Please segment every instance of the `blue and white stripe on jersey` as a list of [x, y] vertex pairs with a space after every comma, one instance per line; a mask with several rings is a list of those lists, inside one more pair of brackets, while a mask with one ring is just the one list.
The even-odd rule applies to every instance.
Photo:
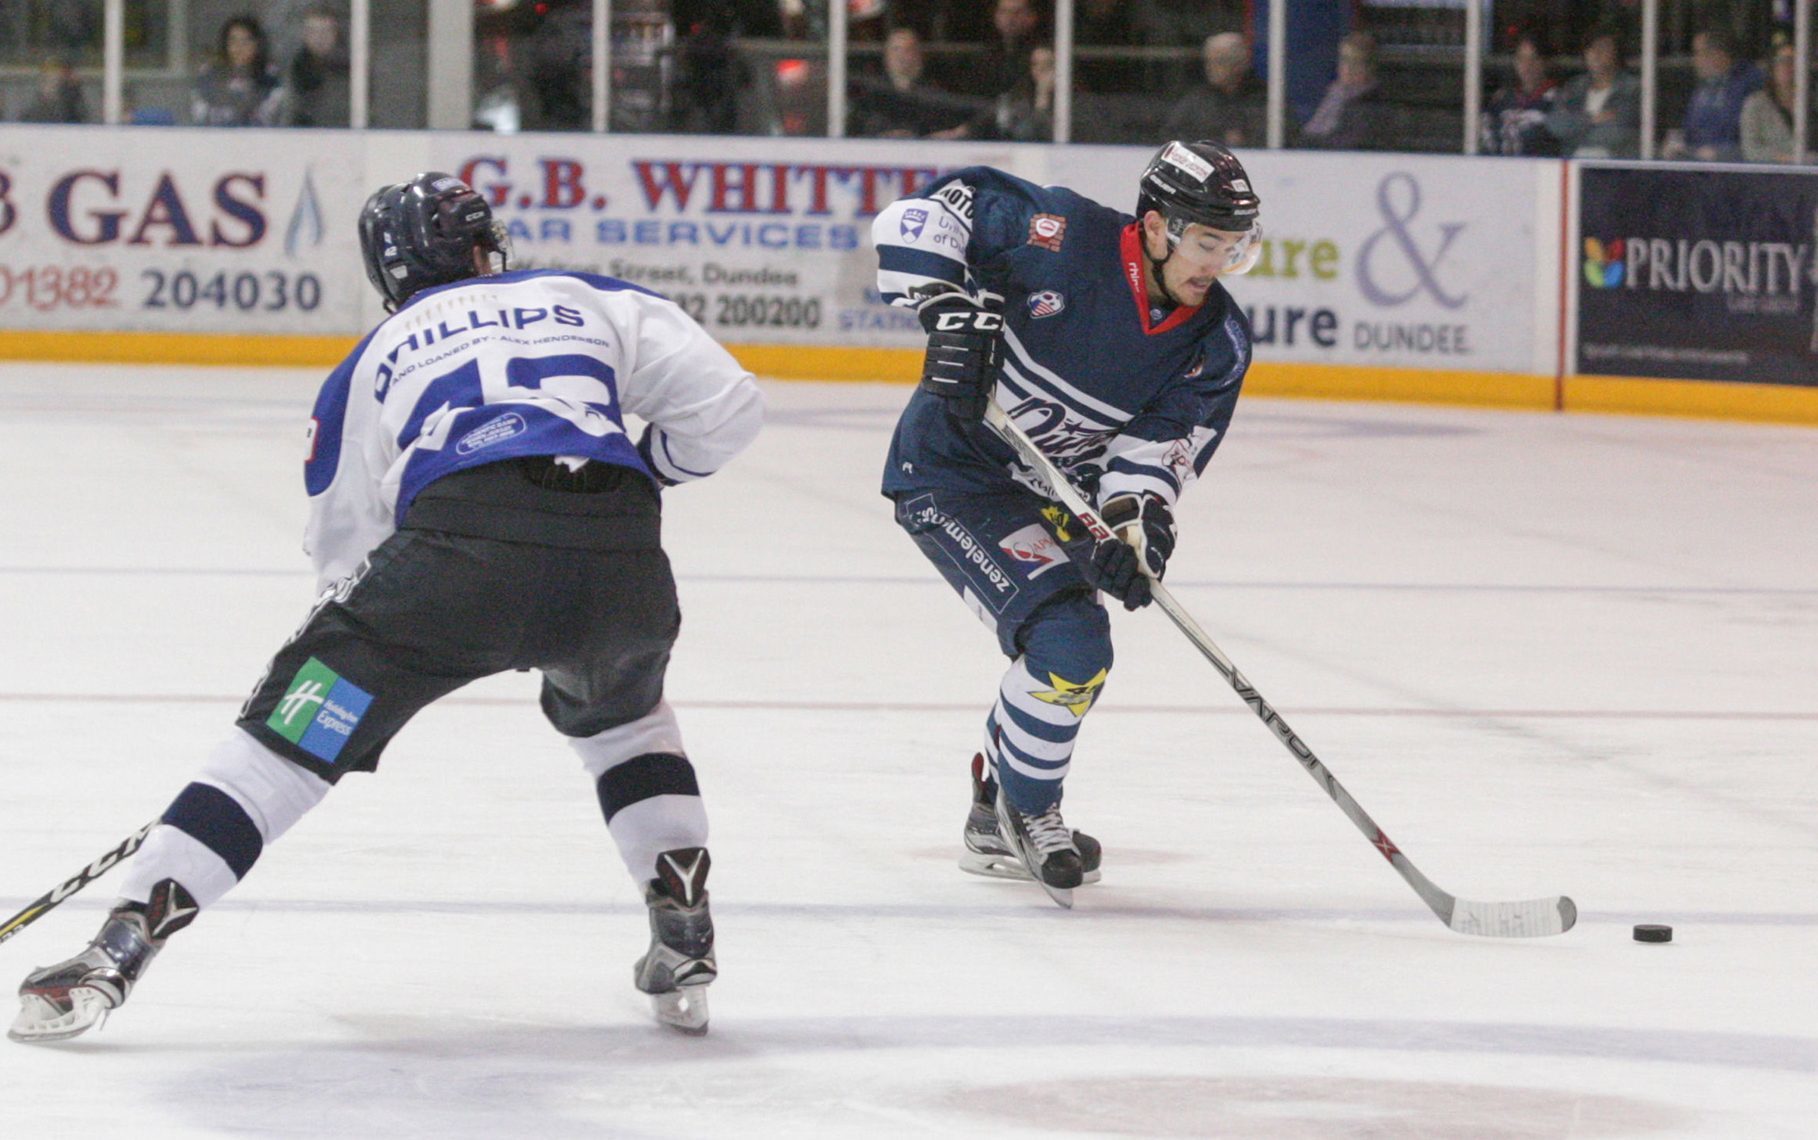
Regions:
[[940, 198], [905, 198], [891, 204], [873, 220], [872, 234], [879, 258], [878, 287], [887, 304], [904, 304], [920, 290], [943, 285], [965, 288], [967, 280], [966, 252], [972, 236], [971, 216]]
[[[316, 403], [312, 455], [305, 468], [312, 515], [305, 541], [323, 585], [343, 577], [401, 524], [422, 488], [458, 470], [525, 456], [559, 456], [626, 467], [672, 484], [709, 475], [754, 438], [762, 419], [762, 398], [749, 374], [674, 303], [648, 290], [602, 276], [561, 271], [527, 270], [473, 278], [424, 291], [378, 327], [327, 380]], [[639, 416], [649, 426], [642, 450], [626, 434], [625, 415]]]

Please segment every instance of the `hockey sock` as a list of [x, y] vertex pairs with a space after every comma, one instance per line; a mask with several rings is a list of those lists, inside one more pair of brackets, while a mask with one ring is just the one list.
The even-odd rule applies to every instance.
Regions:
[[594, 782], [603, 815], [611, 835], [632, 878], [641, 885], [648, 881], [659, 854], [679, 848], [706, 846], [707, 820], [694, 770], [683, 749], [679, 727], [667, 702], [661, 702], [642, 718], [591, 736], [570, 741]]
[[147, 904], [157, 883], [170, 878], [181, 884], [199, 907], [211, 906], [247, 875], [267, 844], [276, 840], [326, 795], [330, 785], [265, 748], [244, 732], [236, 730], [214, 752], [196, 778], [177, 795], [126, 870], [121, 899]]
[[1103, 668], [1087, 678], [1071, 679], [1058, 671], [1033, 669], [1028, 655], [1018, 658], [1005, 673], [988, 725], [988, 735], [995, 737], [994, 769], [1008, 801], [1025, 814], [1041, 812], [1058, 802], [1081, 720], [1097, 696], [1107, 673]]

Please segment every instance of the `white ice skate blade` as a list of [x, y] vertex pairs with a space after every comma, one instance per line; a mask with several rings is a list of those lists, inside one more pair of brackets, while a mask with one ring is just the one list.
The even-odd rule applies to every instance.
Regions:
[[681, 986], [673, 991], [650, 995], [654, 1013], [658, 1021], [689, 1035], [705, 1035], [708, 1030], [708, 1006], [705, 985]]
[[8, 1033], [9, 1039], [23, 1043], [45, 1043], [66, 1040], [80, 1035], [103, 1021], [111, 1008], [104, 996], [92, 987], [78, 986], [70, 990], [71, 1010], [62, 1013], [51, 1001], [37, 995], [20, 995], [21, 1009]]
[[[958, 866], [966, 872], [985, 877], [1027, 882], [1032, 879], [1024, 866], [1013, 854], [991, 855], [967, 850], [959, 859]], [[1099, 868], [1084, 872], [1082, 884], [1098, 883], [1102, 876]]]

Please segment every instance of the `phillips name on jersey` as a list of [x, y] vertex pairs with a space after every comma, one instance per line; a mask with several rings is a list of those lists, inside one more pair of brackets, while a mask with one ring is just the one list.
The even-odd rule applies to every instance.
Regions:
[[[1162, 311], [1146, 295], [1136, 219], [1061, 187], [1042, 187], [990, 167], [963, 168], [888, 206], [873, 222], [880, 292], [893, 304], [916, 307], [932, 293], [953, 286], [1002, 299], [1005, 351], [995, 390], [996, 400], [1075, 481], [1104, 499], [1117, 493], [1150, 492], [1172, 504], [1205, 467], [1229, 423], [1251, 355], [1250, 330], [1240, 309], [1216, 281], [1202, 306]], [[960, 424], [945, 413], [942, 399], [918, 391], [904, 412], [892, 442], [882, 490], [888, 495], [925, 487], [989, 492], [1013, 481], [1041, 490], [1007, 446], [982, 424]]]
[[[748, 443], [761, 423], [761, 397], [747, 371], [671, 300], [614, 278], [568, 271], [518, 270], [421, 290], [374, 330], [327, 379], [314, 407], [305, 477], [312, 508], [305, 542], [323, 586], [350, 575], [369, 552], [397, 529], [424, 486], [460, 470], [524, 456], [558, 456], [624, 466], [666, 485], [710, 475]], [[628, 437], [623, 416], [629, 412], [649, 422], [641, 440]]]

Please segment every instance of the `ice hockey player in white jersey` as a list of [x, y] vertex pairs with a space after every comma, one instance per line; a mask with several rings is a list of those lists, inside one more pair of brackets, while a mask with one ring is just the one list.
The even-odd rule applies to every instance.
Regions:
[[[674, 582], [660, 540], [660, 488], [712, 474], [755, 438], [763, 413], [754, 379], [673, 302], [619, 280], [574, 272], [509, 270], [508, 241], [483, 198], [458, 178], [433, 172], [374, 192], [358, 219], [366, 272], [392, 312], [326, 380], [314, 408], [305, 478], [311, 509], [306, 539], [321, 591], [304, 625], [275, 657], [226, 737], [170, 805], [126, 871], [121, 898], [85, 951], [27, 976], [10, 1037], [30, 1043], [76, 1037], [124, 1002], [164, 943], [244, 879], [261, 854], [349, 772], [375, 770], [384, 746], [418, 710], [470, 681], [509, 669], [541, 671], [543, 713], [579, 754], [620, 854], [647, 902], [652, 941], [632, 972], [661, 1020], [697, 1034], [707, 1029], [706, 987], [717, 974], [707, 889], [707, 823], [696, 778], [662, 685], [680, 621]], [[648, 424], [637, 440], [627, 435], [626, 413]]]
[[[1099, 696], [1113, 663], [1110, 629], [1100, 592], [1134, 609], [1147, 604], [1174, 548], [1176, 501], [1206, 467], [1229, 424], [1251, 353], [1249, 325], [1218, 279], [1250, 268], [1260, 247], [1259, 199], [1235, 155], [1216, 143], [1174, 141], [1159, 150], [1140, 177], [1134, 217], [1062, 188], [1038, 186], [992, 167], [961, 168], [887, 207], [874, 221], [879, 289], [889, 301], [916, 309], [929, 336], [923, 379], [898, 422], [882, 481], [900, 524], [994, 636], [1010, 663], [985, 722], [984, 748], [973, 760], [973, 794], [960, 866], [977, 873], [1037, 879], [1065, 906], [1074, 887], [1099, 878], [1102, 846], [1061, 820], [1061, 792], [1081, 722]], [[981, 420], [991, 398], [1098, 504], [1103, 520], [1122, 537], [1095, 543]]]

